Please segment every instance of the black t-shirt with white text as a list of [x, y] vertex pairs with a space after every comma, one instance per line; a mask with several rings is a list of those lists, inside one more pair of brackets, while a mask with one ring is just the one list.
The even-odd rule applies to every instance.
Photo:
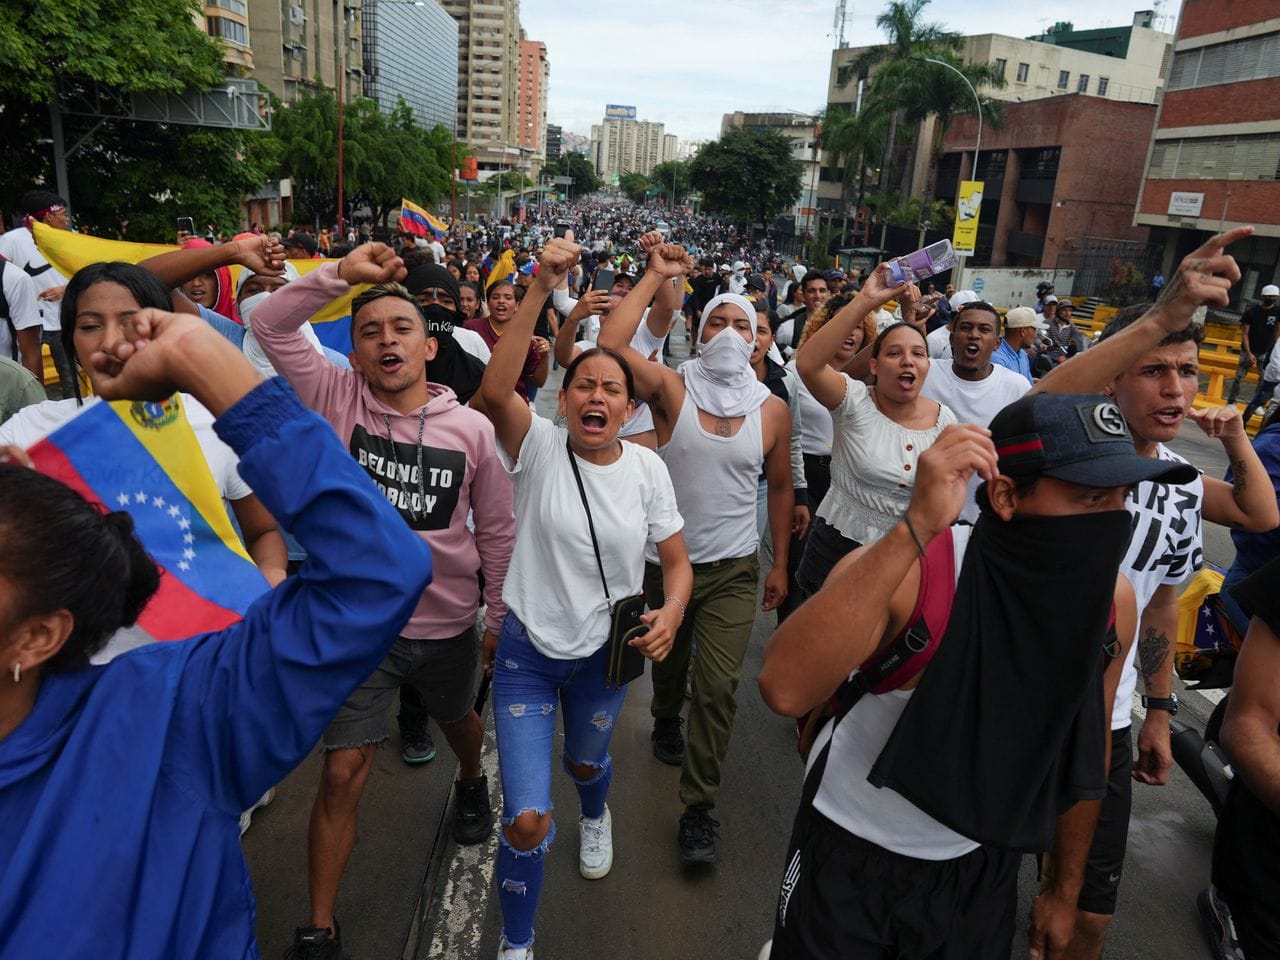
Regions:
[[1258, 304], [1248, 308], [1241, 316], [1241, 326], [1247, 330], [1249, 348], [1261, 363], [1270, 351], [1276, 339], [1277, 321], [1280, 316], [1280, 301], [1268, 307]]
[[421, 532], [447, 529], [451, 523], [466, 476], [466, 454], [462, 451], [430, 447], [424, 444], [422, 448], [422, 473], [418, 469], [418, 448], [415, 444], [393, 441], [387, 437], [370, 433], [360, 424], [352, 429], [349, 451], [412, 530]]

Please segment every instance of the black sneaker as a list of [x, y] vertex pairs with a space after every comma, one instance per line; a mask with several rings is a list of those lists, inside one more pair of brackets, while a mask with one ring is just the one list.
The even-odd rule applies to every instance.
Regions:
[[678, 716], [670, 719], [656, 718], [651, 736], [654, 756], [663, 763], [674, 766], [683, 766], [685, 754], [685, 743], [681, 731], [684, 721], [683, 717]]
[[474, 845], [482, 842], [489, 837], [493, 829], [494, 819], [490, 803], [486, 775], [478, 778], [456, 781], [455, 809], [451, 836], [461, 845]]
[[293, 944], [284, 952], [284, 960], [350, 960], [342, 949], [339, 928], [335, 917], [333, 932], [328, 928], [306, 927], [296, 928]]
[[425, 764], [436, 757], [436, 749], [428, 727], [427, 716], [404, 717], [403, 715], [397, 718], [401, 741], [401, 757], [406, 764], [413, 765]]
[[1198, 894], [1197, 903], [1205, 932], [1215, 960], [1244, 960], [1244, 955], [1239, 943], [1227, 904], [1212, 885], [1211, 886]]
[[680, 818], [678, 840], [681, 864], [687, 866], [709, 864], [714, 864], [718, 858], [718, 852], [716, 844], [716, 829], [720, 823], [710, 816], [708, 806], [692, 806]]

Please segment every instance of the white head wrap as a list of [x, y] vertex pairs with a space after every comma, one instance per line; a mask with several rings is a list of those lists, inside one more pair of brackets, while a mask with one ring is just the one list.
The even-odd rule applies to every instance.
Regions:
[[[769, 389], [757, 379], [749, 363], [750, 352], [754, 349], [756, 312], [752, 303], [742, 296], [734, 294], [721, 294], [709, 301], [701, 315], [695, 337], [699, 355], [681, 365], [678, 371], [684, 379], [686, 388], [698, 408], [719, 417], [743, 416], [760, 408], [770, 395]], [[752, 336], [749, 343], [731, 326], [721, 331], [707, 343], [702, 343], [702, 331], [711, 313], [722, 304], [729, 304], [741, 310], [751, 324]]]

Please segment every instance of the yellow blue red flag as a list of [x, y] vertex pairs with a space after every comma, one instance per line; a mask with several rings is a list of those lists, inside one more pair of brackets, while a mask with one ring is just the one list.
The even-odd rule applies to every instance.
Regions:
[[180, 395], [161, 402], [96, 402], [29, 450], [37, 470], [57, 479], [106, 510], [124, 510], [132, 516], [138, 536], [161, 571], [160, 588], [143, 611], [137, 625], [156, 640], [174, 640], [221, 629], [241, 619], [250, 604], [269, 587], [243, 547], [229, 521], [222, 499], [184, 412]]
[[[65, 277], [70, 278], [80, 269], [93, 263], [107, 261], [122, 261], [135, 264], [159, 254], [181, 249], [175, 245], [153, 244], [111, 240], [50, 227], [41, 223], [34, 223], [33, 229], [37, 247], [49, 262]], [[351, 299], [368, 286], [353, 287], [349, 294], [335, 299], [311, 317], [312, 326], [322, 344], [345, 355], [351, 351], [350, 327]], [[303, 276], [333, 260], [301, 259], [290, 261]], [[236, 282], [242, 266], [231, 265], [232, 283]]]
[[445, 236], [449, 227], [431, 214], [424, 208], [406, 199], [402, 199], [402, 206], [400, 220], [401, 229], [414, 235], [423, 237], [432, 236], [438, 240]]

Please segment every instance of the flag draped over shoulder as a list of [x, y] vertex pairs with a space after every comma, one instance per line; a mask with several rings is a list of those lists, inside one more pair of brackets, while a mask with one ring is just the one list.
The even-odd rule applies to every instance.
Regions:
[[[110, 240], [51, 227], [36, 222], [32, 228], [38, 249], [60, 274], [69, 278], [80, 269], [93, 263], [105, 261], [122, 261], [135, 264], [159, 254], [181, 249], [175, 245], [153, 244]], [[348, 295], [334, 299], [311, 318], [312, 325], [322, 344], [344, 354], [351, 352], [350, 326], [351, 298], [367, 288], [363, 285], [353, 288]], [[303, 276], [333, 260], [303, 259], [290, 261]], [[237, 281], [242, 267], [233, 264], [230, 268], [233, 285]]]
[[241, 619], [251, 603], [269, 588], [237, 537], [178, 395], [161, 402], [98, 402], [29, 449], [36, 469], [58, 480], [108, 510], [123, 510], [130, 514], [141, 542], [161, 570], [160, 587], [140, 616], [137, 626], [156, 640], [173, 640], [222, 629]]
[[500, 256], [489, 273], [486, 283], [486, 290], [492, 288], [495, 283], [505, 279], [513, 279], [516, 273], [515, 254], [512, 249], [506, 249]]
[[448, 226], [422, 207], [403, 197], [400, 219], [401, 229], [416, 236], [424, 237], [431, 236], [438, 240], [443, 239], [448, 230]]

